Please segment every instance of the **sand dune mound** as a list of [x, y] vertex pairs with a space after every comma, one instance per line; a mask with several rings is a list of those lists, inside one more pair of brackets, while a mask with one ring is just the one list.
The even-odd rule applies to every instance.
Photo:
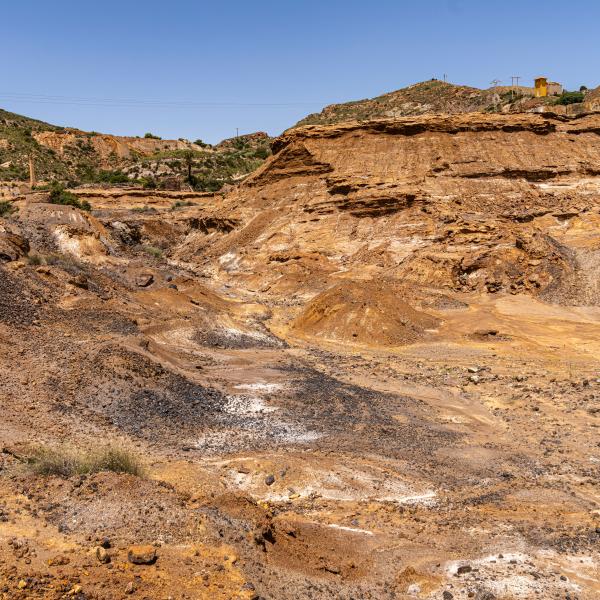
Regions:
[[398, 287], [390, 283], [355, 281], [341, 283], [325, 291], [312, 300], [293, 324], [295, 331], [328, 339], [376, 345], [392, 346], [412, 343], [427, 336], [429, 330], [435, 329], [439, 322], [432, 316], [414, 309], [400, 296]]

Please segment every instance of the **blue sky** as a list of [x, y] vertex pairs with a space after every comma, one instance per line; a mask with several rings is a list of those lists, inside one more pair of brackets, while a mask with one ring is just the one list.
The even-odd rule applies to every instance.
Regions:
[[149, 130], [164, 137], [201, 138], [212, 143], [239, 133], [263, 130], [276, 135], [308, 113], [317, 111], [329, 103], [370, 97], [446, 73], [450, 82], [486, 87], [496, 78], [509, 84], [511, 75], [521, 75], [524, 83], [543, 73], [572, 89], [600, 84], [600, 45], [597, 34], [600, 5], [596, 0], [530, 0], [494, 2], [469, 0], [410, 1], [365, 0], [254, 0], [168, 1], [6, 0], [2, 6], [0, 26], [0, 107], [62, 125], [124, 135], [142, 135]]

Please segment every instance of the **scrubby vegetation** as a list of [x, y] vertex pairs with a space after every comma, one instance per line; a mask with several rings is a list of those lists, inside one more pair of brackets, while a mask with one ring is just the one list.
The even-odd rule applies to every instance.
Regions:
[[[178, 148], [166, 141], [147, 145], [143, 148], [130, 147], [125, 155], [113, 152], [106, 156], [106, 146], [102, 153], [94, 139], [97, 134], [66, 129], [0, 110], [0, 166], [0, 181], [27, 181], [29, 177], [29, 157], [33, 156], [38, 180], [49, 182], [60, 181], [70, 188], [83, 184], [118, 185], [135, 185], [150, 189], [179, 189], [183, 186], [199, 191], [213, 192], [242, 179], [261, 164], [270, 154], [270, 138], [265, 134], [242, 135], [213, 146], [198, 139], [186, 149]], [[55, 150], [37, 141], [36, 135], [68, 133], [68, 137], [62, 139], [48, 138], [61, 146]], [[149, 141], [162, 139], [149, 131], [144, 137]], [[71, 202], [67, 196], [59, 194], [58, 198]]]
[[89, 211], [91, 210], [91, 205], [85, 200], [80, 200], [74, 193], [65, 190], [64, 185], [54, 182], [50, 188], [49, 202], [53, 204], [73, 206], [82, 210]]
[[156, 258], [161, 258], [163, 254], [163, 251], [159, 248], [151, 246], [144, 246], [142, 249], [145, 253]]
[[579, 103], [583, 102], [585, 97], [584, 93], [581, 91], [577, 92], [564, 92], [556, 99], [556, 104], [561, 105], [567, 105]]
[[14, 210], [14, 208], [13, 204], [9, 201], [1, 201], [0, 204], [0, 217], [5, 217], [11, 215]]
[[74, 475], [89, 474], [105, 471], [110, 471], [118, 473], [126, 473], [137, 476], [143, 476], [144, 472], [143, 466], [135, 454], [126, 448], [115, 445], [108, 445], [96, 450], [84, 451], [64, 445], [51, 447], [47, 446], [41, 446], [35, 449], [27, 459], [29, 465], [36, 474], [43, 475], [54, 475], [62, 477], [70, 477]]
[[195, 204], [195, 203], [188, 201], [177, 201], [171, 206], [171, 210], [176, 210], [180, 208], [188, 207], [196, 205]]

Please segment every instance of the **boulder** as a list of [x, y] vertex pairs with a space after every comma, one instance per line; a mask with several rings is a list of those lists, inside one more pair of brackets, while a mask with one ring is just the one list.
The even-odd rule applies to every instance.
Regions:
[[157, 559], [156, 549], [151, 545], [134, 545], [129, 548], [128, 553], [128, 561], [133, 564], [142, 565], [152, 565]]

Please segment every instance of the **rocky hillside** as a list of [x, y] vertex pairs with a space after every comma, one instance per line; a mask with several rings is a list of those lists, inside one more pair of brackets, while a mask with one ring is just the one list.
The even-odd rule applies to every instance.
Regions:
[[377, 118], [388, 118], [437, 113], [447, 113], [452, 114], [487, 110], [500, 102], [502, 98], [491, 90], [483, 90], [471, 87], [456, 85], [437, 80], [431, 80], [412, 85], [408, 87], [373, 98], [327, 106], [320, 113], [312, 114], [301, 120], [297, 125], [318, 124], [331, 124], [353, 120], [362, 121]]
[[[448, 83], [433, 79], [373, 98], [327, 106], [319, 113], [309, 115], [300, 121], [296, 126], [316, 124], [335, 124], [354, 120], [362, 122], [373, 119], [436, 114], [458, 114], [476, 112], [491, 113], [528, 112], [547, 107], [552, 111], [565, 112], [563, 106], [556, 106], [558, 97], [534, 98], [522, 92], [527, 88], [521, 88], [516, 92], [509, 86], [481, 89]], [[594, 98], [594, 93], [590, 93], [590, 99]], [[589, 107], [580, 106], [582, 111]]]
[[56, 126], [0, 110], [0, 181], [25, 181], [29, 179], [29, 155], [34, 157], [37, 179], [43, 181], [61, 180], [70, 184], [132, 184], [169, 189], [191, 188], [201, 191], [217, 191], [227, 184], [236, 182], [258, 167], [270, 153], [270, 137], [263, 133], [252, 134], [228, 140], [213, 147], [200, 141], [193, 143], [186, 140], [164, 140], [154, 137], [122, 137]]

